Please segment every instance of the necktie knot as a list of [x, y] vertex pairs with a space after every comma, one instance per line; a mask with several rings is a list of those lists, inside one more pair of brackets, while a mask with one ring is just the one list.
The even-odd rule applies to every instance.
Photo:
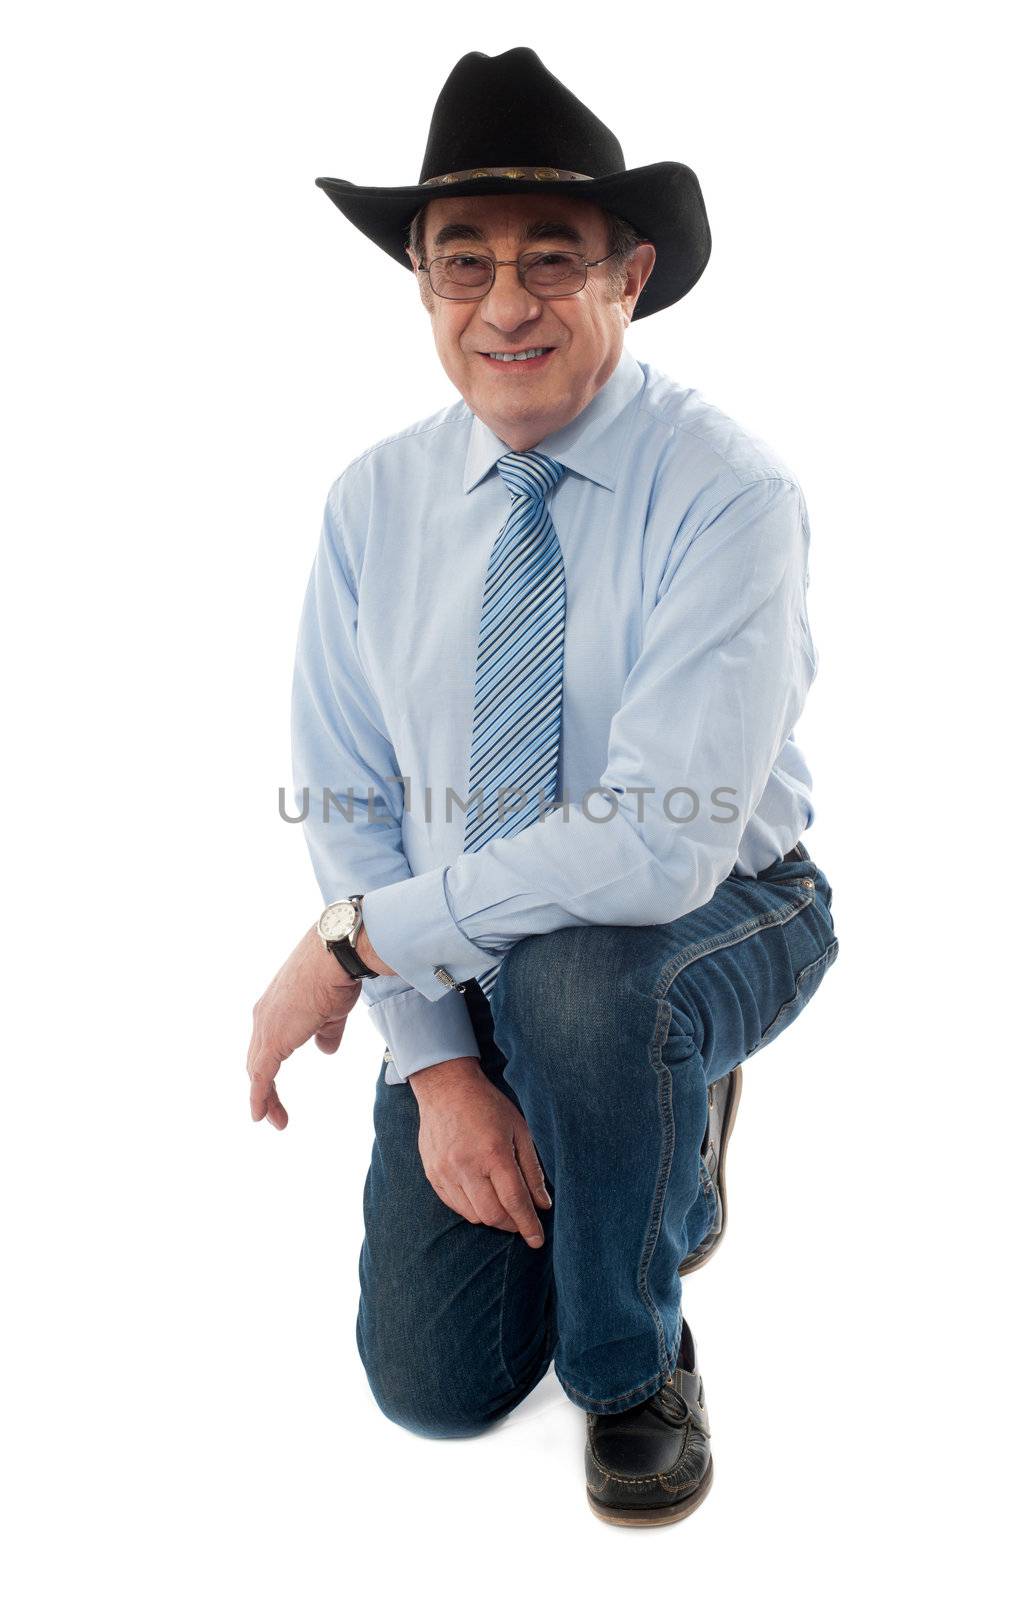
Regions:
[[501, 457], [497, 463], [497, 470], [508, 488], [513, 500], [524, 498], [535, 501], [543, 500], [551, 488], [557, 484], [566, 469], [562, 464], [541, 453], [530, 450], [522, 452], [510, 452]]

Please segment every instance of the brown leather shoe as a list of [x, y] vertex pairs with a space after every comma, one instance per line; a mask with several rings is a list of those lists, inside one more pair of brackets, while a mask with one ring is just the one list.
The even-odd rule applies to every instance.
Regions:
[[697, 1371], [693, 1337], [685, 1321], [677, 1367], [667, 1384], [647, 1400], [625, 1411], [608, 1415], [587, 1414], [587, 1438], [585, 1452], [587, 1495], [592, 1511], [604, 1521], [630, 1527], [662, 1525], [684, 1519], [702, 1502], [711, 1485], [713, 1473], [709, 1425], [702, 1380]]
[[742, 1064], [710, 1086], [708, 1093], [709, 1105], [708, 1122], [702, 1158], [716, 1191], [717, 1202], [715, 1219], [709, 1233], [697, 1248], [682, 1260], [679, 1271], [682, 1277], [696, 1270], [708, 1261], [724, 1237], [728, 1215], [725, 1176], [726, 1151], [735, 1121], [742, 1087]]

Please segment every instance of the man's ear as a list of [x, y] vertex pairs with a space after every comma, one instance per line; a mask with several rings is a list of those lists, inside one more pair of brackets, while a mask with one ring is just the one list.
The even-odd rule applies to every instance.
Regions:
[[639, 298], [653, 270], [658, 255], [651, 241], [644, 241], [638, 245], [628, 261], [622, 302], [629, 321]]
[[431, 313], [433, 309], [433, 300], [429, 284], [426, 276], [419, 271], [420, 258], [416, 256], [411, 248], [407, 245], [406, 250], [418, 288], [422, 305]]

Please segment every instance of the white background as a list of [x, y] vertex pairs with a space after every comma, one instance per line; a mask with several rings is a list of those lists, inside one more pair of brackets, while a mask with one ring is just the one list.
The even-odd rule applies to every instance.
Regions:
[[[997, 1306], [1006, 1242], [993, 1228], [1005, 1146], [997, 1060], [1006, 1035], [1001, 937], [1006, 795], [993, 678], [1005, 636], [1002, 323], [1000, 61], [981, 6], [752, 4], [491, 10], [193, 3], [24, 6], [6, 25], [3, 66], [5, 686], [7, 690], [4, 1092], [3, 1563], [11, 1596], [331, 1596], [338, 1592], [743, 1594], [768, 1581], [786, 1596], [994, 1589], [990, 1544], [1002, 1520]], [[287, 714], [296, 625], [329, 484], [361, 448], [453, 400], [411, 279], [344, 220], [312, 180], [415, 181], [436, 93], [461, 54], [527, 45], [620, 135], [629, 166], [677, 158], [699, 173], [715, 240], [709, 269], [685, 301], [629, 331], [634, 354], [702, 393], [774, 445], [802, 482], [813, 523], [810, 612], [822, 665], [797, 737], [813, 769], [818, 816], [806, 842], [833, 882], [841, 955], [810, 1010], [749, 1070], [730, 1165], [731, 1226], [720, 1256], [685, 1287], [714, 1422], [715, 1488], [689, 1522], [651, 1534], [605, 1528], [584, 1503], [581, 1416], [550, 1378], [505, 1424], [473, 1442], [425, 1442], [390, 1424], [373, 1405], [354, 1345], [360, 1210], [382, 1041], [359, 1011], [336, 1058], [306, 1049], [283, 1070], [287, 1132], [250, 1122], [244, 1064], [252, 1003], [319, 908], [302, 837], [277, 817], [277, 786], [290, 783]]]

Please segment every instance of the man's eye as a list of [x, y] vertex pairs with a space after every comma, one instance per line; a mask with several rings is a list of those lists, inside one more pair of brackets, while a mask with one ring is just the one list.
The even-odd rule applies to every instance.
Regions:
[[541, 253], [532, 258], [530, 264], [535, 266], [544, 264], [551, 265], [570, 262], [572, 258], [566, 253]]
[[467, 267], [483, 264], [481, 258], [470, 255], [456, 255], [450, 258], [453, 263]]

